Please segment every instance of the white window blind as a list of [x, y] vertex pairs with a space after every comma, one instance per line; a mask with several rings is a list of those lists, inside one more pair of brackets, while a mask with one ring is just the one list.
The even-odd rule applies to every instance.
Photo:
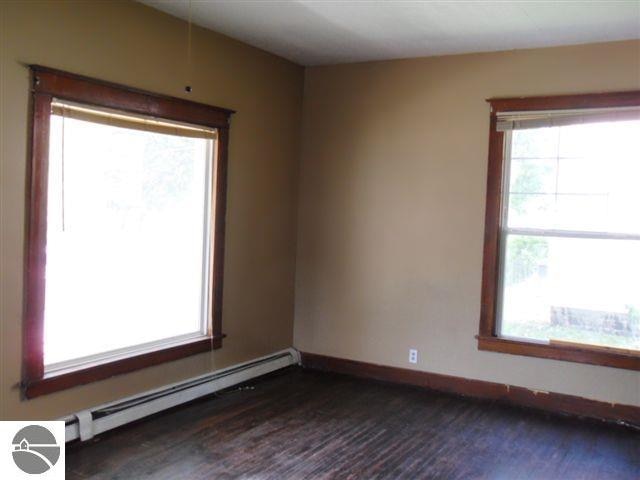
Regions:
[[178, 122], [162, 120], [146, 116], [103, 108], [93, 107], [64, 100], [54, 99], [51, 106], [52, 114], [66, 118], [123, 128], [184, 137], [212, 139], [216, 139], [216, 130], [209, 128]]
[[505, 131], [562, 126], [587, 123], [621, 121], [640, 120], [640, 107], [630, 107], [562, 110], [528, 111], [498, 112], [497, 117], [497, 131]]

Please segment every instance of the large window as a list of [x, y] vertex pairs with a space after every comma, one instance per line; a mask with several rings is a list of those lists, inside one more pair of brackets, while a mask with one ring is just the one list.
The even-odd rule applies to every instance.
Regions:
[[229, 111], [146, 93], [35, 67], [34, 132], [25, 344], [27, 396], [35, 395], [221, 346], [220, 329], [225, 158]]
[[550, 98], [545, 106], [543, 99], [500, 100], [493, 102], [483, 297], [483, 314], [480, 337], [481, 348], [638, 369], [640, 358], [640, 159], [640, 95], [631, 93], [616, 95]]
[[[209, 312], [208, 263], [211, 241], [209, 233], [211, 169], [216, 130], [186, 128], [176, 123], [164, 123], [165, 130], [139, 117], [117, 115], [118, 123], [110, 123], [114, 116], [105, 111], [54, 100], [50, 122], [45, 306], [44, 317], [44, 372], [52, 371], [134, 347], [138, 349], [145, 344], [163, 345], [207, 336]], [[95, 335], [96, 325], [109, 325], [99, 335]]]

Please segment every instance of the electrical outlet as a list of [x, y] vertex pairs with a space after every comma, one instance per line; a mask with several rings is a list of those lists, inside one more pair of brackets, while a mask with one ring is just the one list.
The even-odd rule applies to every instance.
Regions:
[[410, 349], [409, 352], [409, 362], [415, 364], [417, 363], [418, 356], [418, 352], [417, 349]]

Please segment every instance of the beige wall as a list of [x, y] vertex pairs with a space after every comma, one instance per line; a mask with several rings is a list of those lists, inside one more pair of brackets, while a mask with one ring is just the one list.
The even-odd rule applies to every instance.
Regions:
[[[382, 62], [307, 69], [300, 174], [298, 186], [298, 146], [303, 70], [289, 62], [207, 30], [194, 28], [193, 93], [186, 96], [186, 23], [133, 2], [0, 2], [0, 163], [1, 167], [0, 418], [51, 418], [291, 346], [292, 341], [297, 187], [299, 196], [295, 345], [304, 351], [506, 383], [640, 406], [640, 378], [635, 372], [477, 351], [474, 337], [478, 324], [488, 123], [487, 97], [598, 91], [640, 88], [640, 41], [574, 47]], [[24, 402], [19, 401], [23, 235], [27, 133], [28, 71], [24, 64], [35, 63], [237, 110], [232, 123], [223, 330], [229, 335], [221, 350]], [[420, 349], [419, 365], [411, 367], [405, 360], [410, 346]]]
[[[1, 353], [0, 418], [52, 418], [110, 400], [189, 377], [291, 346], [292, 340], [297, 162], [303, 69], [284, 60], [212, 32], [194, 28], [192, 94], [186, 95], [186, 23], [134, 2], [107, 2], [1, 1], [0, 5], [1, 173]], [[20, 379], [22, 268], [27, 131], [28, 71], [24, 64], [36, 63], [123, 84], [237, 110], [231, 129], [226, 266], [223, 329], [228, 336], [222, 349], [210, 356], [205, 354], [21, 403], [16, 385]]]
[[[640, 41], [570, 47], [429, 58], [311, 68], [306, 71], [300, 184], [294, 345], [303, 351], [583, 396], [613, 402], [640, 405], [640, 379], [639, 372], [479, 351], [473, 336], [477, 333], [480, 307], [481, 273], [489, 111], [484, 99], [496, 96], [519, 96], [640, 89]], [[419, 362], [415, 367], [407, 362], [409, 347], [419, 348]]]

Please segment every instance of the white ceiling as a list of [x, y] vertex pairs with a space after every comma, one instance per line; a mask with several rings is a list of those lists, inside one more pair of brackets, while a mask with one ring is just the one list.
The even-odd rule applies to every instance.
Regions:
[[602, 1], [430, 1], [380, 0], [376, 1], [294, 0], [138, 0], [143, 3], [183, 19], [189, 19], [189, 8], [194, 23], [289, 59], [301, 65], [315, 65], [474, 52], [504, 50], [640, 38], [640, 0]]

